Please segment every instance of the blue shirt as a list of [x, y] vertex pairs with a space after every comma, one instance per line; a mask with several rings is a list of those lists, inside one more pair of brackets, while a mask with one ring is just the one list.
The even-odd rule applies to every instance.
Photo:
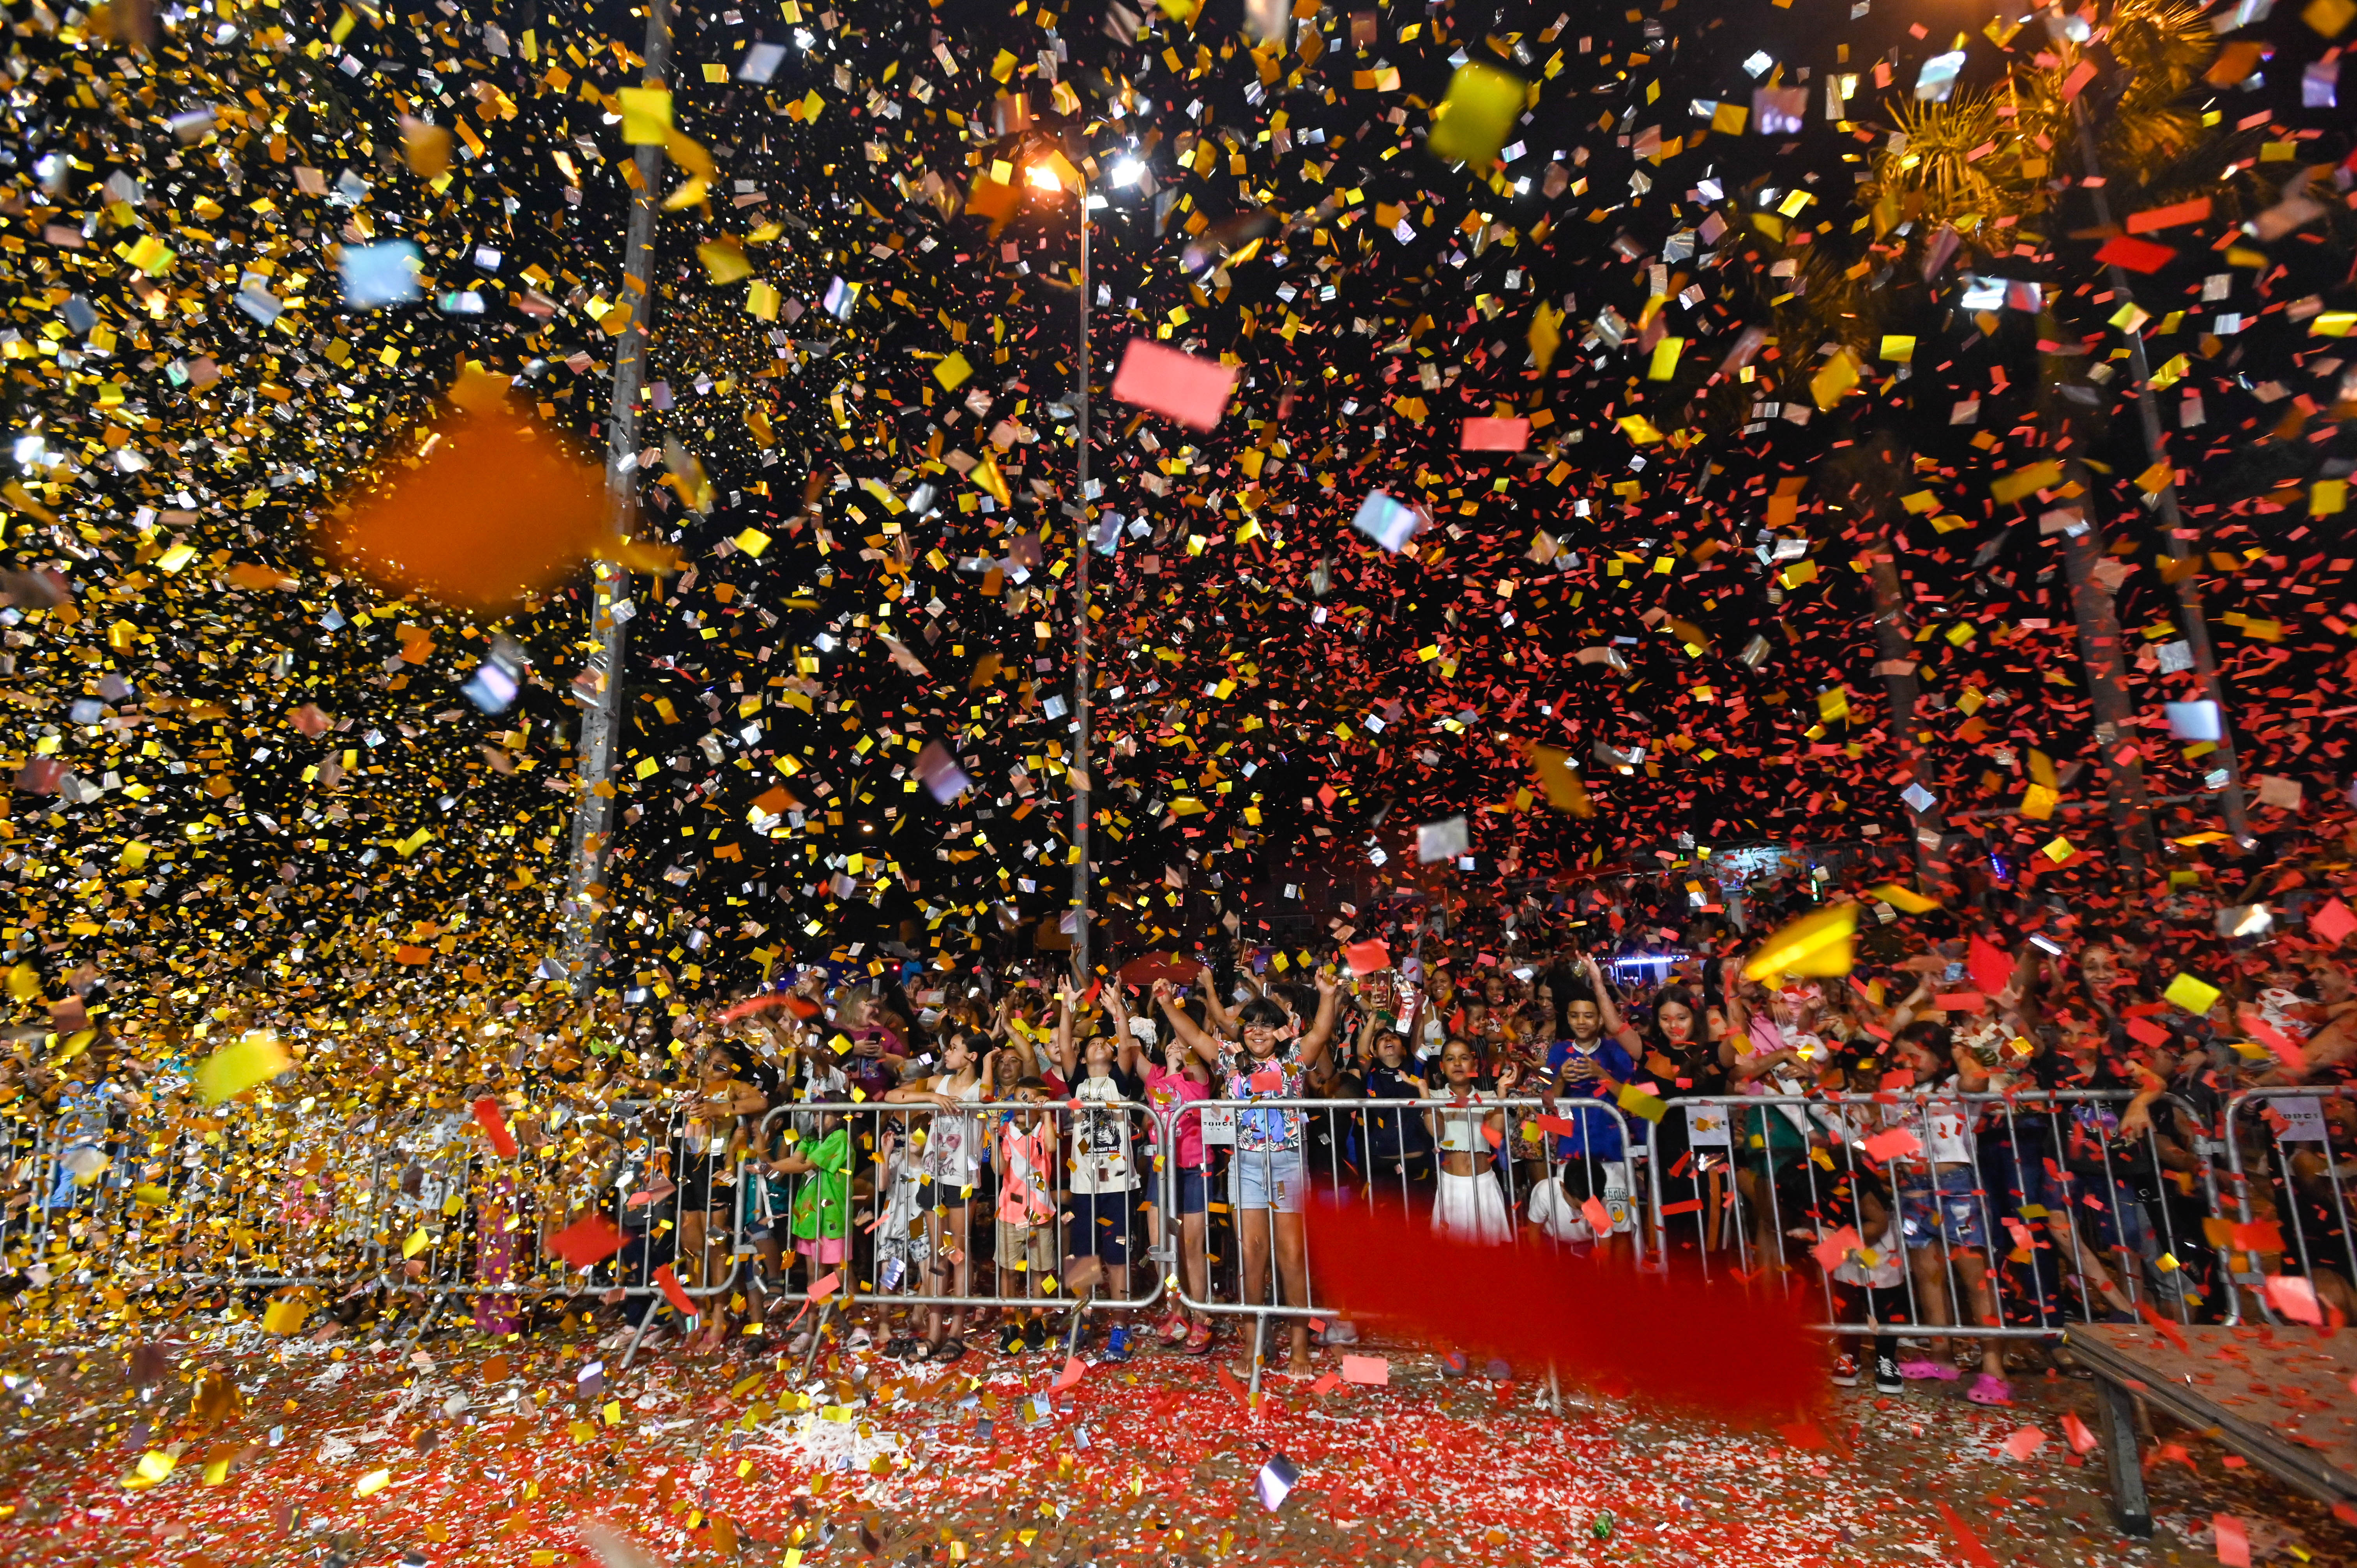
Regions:
[[[1625, 1156], [1622, 1125], [1617, 1116], [1587, 1111], [1571, 1111], [1567, 1117], [1577, 1130], [1556, 1139], [1556, 1154], [1563, 1158], [1581, 1157], [1618, 1162]], [[1591, 1058], [1603, 1074], [1618, 1083], [1628, 1083], [1636, 1072], [1636, 1064], [1625, 1049], [1609, 1036], [1603, 1036]], [[1550, 1047], [1545, 1067], [1552, 1079], [1574, 1054], [1574, 1042], [1561, 1039]], [[1565, 1097], [1603, 1101], [1609, 1092], [1600, 1081], [1566, 1087]]]

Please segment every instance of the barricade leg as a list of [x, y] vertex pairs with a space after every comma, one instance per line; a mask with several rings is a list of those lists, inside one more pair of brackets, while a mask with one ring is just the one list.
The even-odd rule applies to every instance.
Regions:
[[2147, 1540], [2153, 1535], [2153, 1522], [2138, 1452], [2136, 1410], [2129, 1391], [2107, 1380], [2099, 1383], [2103, 1443], [2110, 1476], [2115, 1518], [2123, 1534]]
[[620, 1362], [620, 1370], [626, 1372], [630, 1370], [649, 1327], [657, 1314], [651, 1308], [640, 1315], [632, 1328]]
[[799, 1375], [801, 1380], [807, 1380], [811, 1376], [826, 1332], [836, 1309], [836, 1298], [831, 1294], [822, 1305], [819, 1315], [813, 1326]]

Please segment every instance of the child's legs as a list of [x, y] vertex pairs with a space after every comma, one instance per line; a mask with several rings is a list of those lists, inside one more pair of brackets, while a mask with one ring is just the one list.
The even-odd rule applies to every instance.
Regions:
[[[1287, 1305], [1299, 1306], [1308, 1305], [1308, 1288], [1304, 1216], [1297, 1212], [1270, 1211], [1275, 1233], [1278, 1269], [1284, 1298]], [[1308, 1331], [1305, 1318], [1291, 1318], [1292, 1362], [1297, 1372], [1308, 1369]]]
[[[1933, 1241], [1910, 1249], [1908, 1262], [1915, 1283], [1916, 1300], [1925, 1326], [1944, 1326], [1952, 1324], [1943, 1248]], [[1947, 1342], [1943, 1336], [1932, 1340], [1934, 1351], [1944, 1352]]]
[[[1996, 1316], [1989, 1283], [1987, 1260], [1979, 1251], [1960, 1251], [1954, 1253], [1953, 1262], [1964, 1287], [1964, 1293], [1976, 1322], [1986, 1325], [1995, 1322]], [[2001, 1376], [2003, 1369], [2001, 1341], [1985, 1337], [1979, 1342], [1984, 1372]]]
[[1235, 1210], [1234, 1217], [1240, 1245], [1243, 1303], [1249, 1305], [1262, 1305], [1266, 1300], [1270, 1245], [1271, 1212], [1265, 1208]]
[[[927, 1208], [925, 1218], [928, 1244], [927, 1294], [964, 1296], [970, 1294], [971, 1272], [966, 1240], [969, 1208], [962, 1206]], [[943, 1336], [943, 1308], [934, 1304], [927, 1307], [925, 1337], [936, 1342]], [[966, 1320], [963, 1305], [949, 1312], [947, 1333], [953, 1336], [962, 1330]]]
[[[1201, 1211], [1183, 1215], [1181, 1219], [1180, 1256], [1182, 1275], [1188, 1294], [1196, 1301], [1208, 1301], [1207, 1215]], [[1194, 1316], [1200, 1319], [1204, 1315], [1198, 1312]]]
[[2083, 1244], [2069, 1213], [2058, 1208], [2049, 1208], [2043, 1220], [2067, 1272], [2081, 1273], [2092, 1288], [2106, 1295], [2116, 1295], [2119, 1288], [2107, 1269], [2099, 1248]]

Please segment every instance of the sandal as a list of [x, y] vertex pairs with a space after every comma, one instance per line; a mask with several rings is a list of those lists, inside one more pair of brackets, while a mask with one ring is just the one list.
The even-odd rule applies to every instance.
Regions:
[[961, 1359], [967, 1351], [967, 1348], [960, 1337], [952, 1337], [944, 1339], [931, 1348], [931, 1353], [929, 1359], [931, 1364], [938, 1366], [947, 1365]]
[[1207, 1354], [1214, 1344], [1215, 1335], [1208, 1323], [1198, 1323], [1189, 1329], [1183, 1346], [1184, 1354], [1199, 1357]]
[[2011, 1404], [2011, 1391], [2009, 1383], [2004, 1379], [1995, 1374], [1983, 1372], [1965, 1393], [1965, 1398], [1972, 1402], [1986, 1406], [2007, 1405]]
[[1002, 1328], [999, 1338], [999, 1348], [1002, 1354], [1012, 1356], [1020, 1352], [1024, 1348], [1025, 1339], [1023, 1326], [1010, 1322]]
[[887, 1340], [883, 1348], [883, 1354], [890, 1359], [905, 1360], [909, 1359], [914, 1348], [923, 1342], [911, 1336], [897, 1335]]

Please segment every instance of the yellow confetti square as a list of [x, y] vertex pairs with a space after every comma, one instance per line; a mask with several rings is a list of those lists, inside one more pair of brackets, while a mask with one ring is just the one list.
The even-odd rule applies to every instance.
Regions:
[[1522, 80], [1500, 69], [1470, 61], [1454, 73], [1444, 102], [1437, 108], [1427, 145], [1432, 154], [1446, 160], [1484, 166], [1495, 157], [1525, 102], [1526, 88]]
[[662, 146], [667, 143], [673, 124], [672, 94], [666, 90], [659, 88], [622, 89], [618, 94], [621, 110], [623, 138], [626, 145]]
[[2164, 999], [2175, 1005], [2198, 1015], [2206, 1014], [2218, 999], [2220, 993], [2218, 989], [2188, 973], [2179, 973], [2173, 978], [2164, 993]]

